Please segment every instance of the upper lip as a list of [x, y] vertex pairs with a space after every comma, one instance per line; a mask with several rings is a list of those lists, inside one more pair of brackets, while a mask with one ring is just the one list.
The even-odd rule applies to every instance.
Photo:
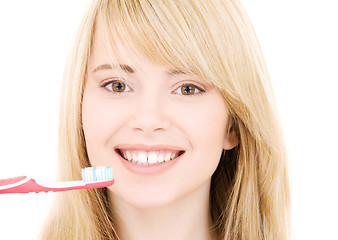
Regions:
[[135, 144], [120, 144], [115, 147], [115, 150], [124, 149], [122, 150], [137, 151], [145, 151], [143, 152], [158, 151], [162, 150], [169, 151], [186, 151], [182, 148], [177, 146], [171, 145], [162, 144], [158, 145], [153, 145]]

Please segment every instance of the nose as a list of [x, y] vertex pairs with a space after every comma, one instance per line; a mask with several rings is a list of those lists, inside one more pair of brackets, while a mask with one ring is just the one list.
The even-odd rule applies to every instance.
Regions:
[[156, 132], [163, 131], [169, 128], [170, 124], [169, 115], [168, 117], [165, 101], [161, 95], [153, 92], [155, 91], [150, 91], [143, 94], [135, 100], [136, 102], [132, 117], [129, 126], [135, 131], [144, 132], [142, 133], [150, 134]]

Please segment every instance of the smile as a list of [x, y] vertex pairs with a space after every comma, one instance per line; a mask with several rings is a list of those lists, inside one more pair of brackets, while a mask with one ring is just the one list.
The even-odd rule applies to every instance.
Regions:
[[143, 166], [151, 165], [155, 165], [160, 164], [164, 162], [168, 162], [178, 157], [184, 153], [184, 151], [174, 150], [157, 150], [149, 151], [120, 149], [116, 149], [116, 151], [121, 157], [130, 162], [139, 165], [145, 165]]

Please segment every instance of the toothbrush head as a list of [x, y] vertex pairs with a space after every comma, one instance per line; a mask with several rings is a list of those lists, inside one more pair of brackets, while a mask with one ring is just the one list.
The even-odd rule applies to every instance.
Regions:
[[109, 181], [113, 179], [112, 167], [111, 166], [103, 167], [105, 166], [101, 166], [99, 167], [88, 167], [81, 170], [82, 172], [82, 178], [83, 182], [88, 183], [101, 182], [105, 181]]

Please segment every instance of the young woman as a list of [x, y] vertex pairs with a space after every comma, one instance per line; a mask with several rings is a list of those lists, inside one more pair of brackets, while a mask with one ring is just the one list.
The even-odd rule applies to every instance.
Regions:
[[47, 222], [42, 235], [42, 239], [119, 239], [123, 240], [146, 239], [213, 239], [287, 239], [289, 235], [289, 195], [287, 169], [284, 146], [268, 75], [257, 39], [247, 16], [239, 2], [235, 0], [192, 1], [132, 0], [94, 0], [80, 28], [65, 74], [60, 117], [60, 179], [65, 180], [81, 179], [81, 168], [89, 166], [113, 166], [115, 185], [105, 189], [71, 191], [60, 195]]

